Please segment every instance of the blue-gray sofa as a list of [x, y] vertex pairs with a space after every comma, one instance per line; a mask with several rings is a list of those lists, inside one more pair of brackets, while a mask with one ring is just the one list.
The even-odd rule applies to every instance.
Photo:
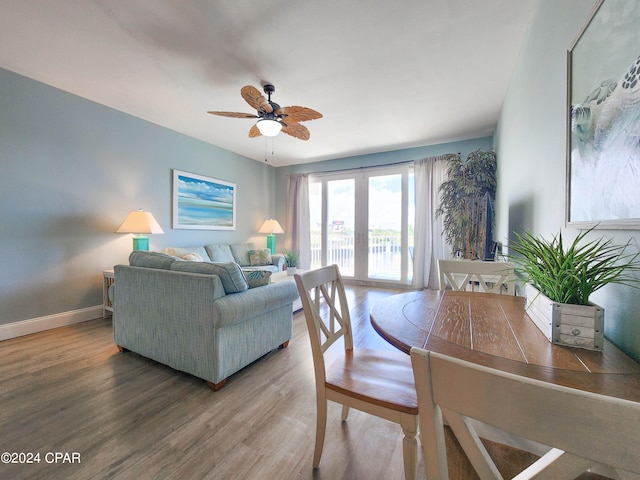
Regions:
[[115, 281], [112, 289], [114, 341], [121, 351], [129, 350], [178, 370], [206, 380], [215, 391], [221, 388], [229, 376], [276, 348], [285, 347], [292, 336], [292, 303], [299, 297], [294, 282], [279, 282], [249, 288], [245, 275], [235, 263], [217, 263], [185, 261], [163, 253], [136, 251], [130, 255], [129, 265], [115, 265]]

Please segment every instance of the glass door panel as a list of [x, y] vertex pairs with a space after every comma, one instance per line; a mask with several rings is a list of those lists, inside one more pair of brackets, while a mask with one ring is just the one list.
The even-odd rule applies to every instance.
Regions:
[[354, 276], [354, 239], [355, 217], [355, 178], [327, 181], [327, 217], [326, 230], [327, 234], [326, 265], [337, 264], [343, 276]]
[[408, 188], [407, 186], [408, 199], [407, 232], [408, 236], [407, 240], [408, 250], [408, 255], [407, 262], [408, 266], [407, 271], [407, 279], [409, 283], [412, 281], [413, 275], [414, 244], [415, 222], [415, 177], [412, 169], [408, 176]]
[[368, 192], [368, 279], [401, 281], [402, 265], [402, 174], [397, 174], [369, 177]]

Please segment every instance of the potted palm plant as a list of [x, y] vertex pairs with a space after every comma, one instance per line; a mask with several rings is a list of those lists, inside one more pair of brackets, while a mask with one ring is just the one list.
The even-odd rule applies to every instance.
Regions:
[[447, 242], [451, 247], [453, 256], [462, 256], [463, 258], [489, 260], [491, 256], [488, 246], [491, 242], [491, 231], [493, 220], [491, 207], [495, 202], [497, 183], [496, 173], [497, 163], [495, 152], [477, 150], [469, 154], [464, 161], [459, 154], [450, 155], [447, 161], [447, 180], [443, 182], [439, 188], [440, 204], [436, 212], [436, 216], [443, 216], [443, 234]]
[[299, 260], [299, 252], [296, 250], [285, 250], [284, 255], [287, 268], [287, 275], [295, 275], [296, 271]]
[[640, 269], [637, 262], [639, 253], [631, 254], [625, 253], [629, 243], [615, 246], [610, 239], [585, 240], [593, 228], [580, 233], [566, 249], [561, 233], [548, 240], [528, 233], [516, 234], [516, 242], [510, 245], [510, 258], [516, 265], [516, 272], [522, 274], [526, 282], [525, 288], [526, 306], [529, 316], [551, 342], [596, 350], [602, 350], [604, 327], [604, 308], [589, 302], [591, 294], [609, 284], [620, 284], [637, 287], [640, 278], [636, 275]]

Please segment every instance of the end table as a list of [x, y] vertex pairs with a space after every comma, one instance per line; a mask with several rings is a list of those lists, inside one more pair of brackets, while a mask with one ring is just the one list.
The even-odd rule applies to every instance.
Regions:
[[108, 295], [109, 287], [115, 283], [115, 277], [113, 269], [103, 270], [103, 318], [106, 318], [108, 312], [113, 312], [113, 306], [110, 300]]

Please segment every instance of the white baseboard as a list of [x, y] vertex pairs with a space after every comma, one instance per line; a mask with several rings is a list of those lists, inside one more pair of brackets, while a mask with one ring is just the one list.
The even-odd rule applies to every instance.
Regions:
[[26, 320], [0, 325], [0, 341], [52, 329], [102, 317], [102, 305], [91, 307]]

